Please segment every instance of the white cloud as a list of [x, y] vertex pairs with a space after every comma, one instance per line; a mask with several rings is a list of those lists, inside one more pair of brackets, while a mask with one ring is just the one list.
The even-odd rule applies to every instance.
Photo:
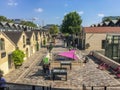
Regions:
[[97, 15], [99, 16], [97, 17], [104, 17], [105, 15], [101, 13]]
[[8, 0], [8, 3], [6, 3], [10, 6], [17, 6], [19, 4], [13, 0]]
[[56, 17], [56, 19], [60, 19], [60, 17]]
[[83, 11], [79, 11], [78, 14], [81, 15], [85, 13]]
[[68, 4], [63, 5], [66, 7], [68, 7]]
[[39, 20], [39, 18], [38, 17], [34, 17], [31, 19], [35, 20]]
[[35, 9], [35, 12], [43, 12], [43, 9], [42, 8], [39, 8]]
[[63, 14], [66, 15], [68, 13], [66, 12]]

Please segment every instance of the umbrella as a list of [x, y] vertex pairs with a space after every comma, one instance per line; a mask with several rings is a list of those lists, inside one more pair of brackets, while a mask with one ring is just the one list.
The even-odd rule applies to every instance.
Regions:
[[70, 50], [72, 51], [62, 52], [58, 54], [58, 55], [62, 56], [76, 60], [79, 58], [75, 55], [75, 50]]

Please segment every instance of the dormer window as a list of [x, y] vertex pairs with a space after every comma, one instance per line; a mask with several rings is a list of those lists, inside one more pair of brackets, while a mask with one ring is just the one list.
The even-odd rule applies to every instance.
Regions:
[[34, 40], [34, 34], [33, 36], [33, 42]]
[[5, 50], [5, 42], [3, 38], [1, 38], [0, 41], [0, 50]]

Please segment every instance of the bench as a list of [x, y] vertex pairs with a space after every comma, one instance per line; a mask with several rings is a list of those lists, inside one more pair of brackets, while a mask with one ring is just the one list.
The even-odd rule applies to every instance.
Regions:
[[65, 75], [66, 76], [65, 80], [67, 81], [67, 68], [53, 68], [51, 72], [52, 72], [53, 78], [53, 80], [55, 80], [55, 76], [60, 75]]
[[72, 65], [71, 61], [61, 61], [60, 63], [61, 69], [63, 65], [70, 66], [70, 69], [72, 69]]

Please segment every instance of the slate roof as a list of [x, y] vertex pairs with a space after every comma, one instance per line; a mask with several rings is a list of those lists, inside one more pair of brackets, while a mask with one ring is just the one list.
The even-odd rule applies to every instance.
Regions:
[[84, 27], [83, 29], [85, 32], [86, 33], [120, 33], [120, 27]]
[[14, 31], [5, 31], [2, 33], [4, 33], [16, 44], [17, 44], [22, 34], [22, 32]]
[[25, 31], [25, 35], [26, 34], [28, 38], [31, 38], [33, 32], [31, 31]]

